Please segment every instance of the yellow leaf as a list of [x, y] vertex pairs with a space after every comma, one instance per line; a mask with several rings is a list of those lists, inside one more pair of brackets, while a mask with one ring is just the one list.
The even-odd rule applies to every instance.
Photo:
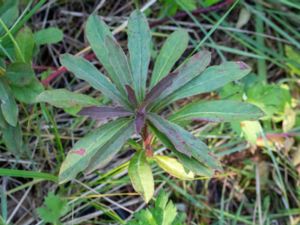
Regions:
[[262, 130], [260, 123], [257, 121], [243, 121], [240, 123], [243, 134], [246, 140], [253, 144], [256, 144], [257, 138], [259, 137]]
[[291, 107], [289, 104], [286, 104], [285, 108], [283, 121], [282, 126], [284, 132], [286, 132], [293, 128], [296, 122], [296, 113]]
[[194, 174], [192, 171], [186, 172], [186, 171], [183, 165], [176, 159], [171, 157], [165, 156], [156, 155], [154, 158], [154, 159], [161, 168], [168, 173], [173, 176], [182, 180], [190, 180], [194, 179]]

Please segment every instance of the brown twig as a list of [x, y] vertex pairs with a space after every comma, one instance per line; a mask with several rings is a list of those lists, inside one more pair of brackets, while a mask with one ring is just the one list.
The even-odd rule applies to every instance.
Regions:
[[[234, 2], [234, 0], [226, 0], [218, 4], [205, 8], [199, 8], [191, 12], [194, 15], [198, 15], [204, 13], [221, 10], [222, 9], [228, 6]], [[172, 17], [167, 17], [150, 23], [149, 26], [152, 28], [160, 25], [165, 23], [171, 19], [171, 18], [175, 19], [179, 19], [184, 17], [188, 15], [186, 12], [178, 12]], [[49, 75], [46, 79], [42, 80], [42, 84], [45, 86], [47, 86], [56, 78], [62, 74], [62, 73], [67, 72], [67, 69], [63, 66], [59, 68], [56, 71]], [[90, 60], [94, 59], [95, 55], [93, 54], [89, 54], [84, 57], [88, 60]]]

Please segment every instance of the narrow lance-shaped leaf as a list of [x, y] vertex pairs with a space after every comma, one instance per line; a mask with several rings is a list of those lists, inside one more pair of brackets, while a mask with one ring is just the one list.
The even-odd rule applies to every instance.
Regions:
[[194, 158], [190, 158], [183, 154], [177, 151], [174, 151], [175, 155], [179, 160], [187, 169], [192, 171], [195, 174], [199, 176], [212, 177], [214, 173], [215, 170], [212, 168], [210, 168], [205, 165]]
[[118, 90], [125, 94], [124, 89], [120, 81], [120, 79], [116, 73], [114, 69], [114, 62], [111, 61], [109, 55], [109, 51], [108, 47], [105, 42], [106, 37], [114, 38], [109, 28], [102, 19], [95, 15], [90, 15], [87, 21], [85, 33], [89, 42], [91, 47], [99, 60], [107, 72], [108, 72], [109, 76], [116, 86], [117, 86]]
[[98, 128], [81, 139], [74, 145], [71, 151], [69, 151], [67, 156], [60, 169], [59, 176], [59, 182], [62, 183], [66, 182], [72, 179], [80, 172], [86, 169], [90, 163], [91, 159], [98, 151], [102, 147], [110, 141], [122, 128], [127, 127], [131, 124], [132, 120], [128, 119], [120, 118], [120, 119], [110, 122]]
[[192, 103], [187, 105], [178, 111], [173, 114], [169, 119], [172, 121], [177, 122], [186, 120], [201, 119], [210, 120], [208, 121], [217, 122], [240, 121], [245, 120], [253, 120], [258, 119], [263, 116], [263, 113], [257, 106], [247, 103], [229, 100], [215, 100], [217, 101], [200, 102]]
[[131, 104], [131, 105], [135, 106], [139, 105], [138, 104], [136, 97], [135, 92], [132, 88], [131, 86], [127, 85], [125, 85], [128, 99]]
[[18, 117], [18, 108], [14, 98], [10, 89], [8, 85], [5, 80], [0, 78], [0, 104], [3, 115], [3, 116], [9, 125], [10, 124], [11, 126], [15, 126], [17, 125]]
[[182, 180], [190, 180], [194, 179], [194, 173], [190, 171], [188, 172], [187, 172], [182, 164], [176, 159], [171, 157], [165, 156], [156, 155], [155, 157], [154, 155], [154, 159], [161, 168], [168, 173], [173, 176]]
[[168, 37], [159, 53], [155, 62], [154, 67], [151, 78], [150, 88], [154, 87], [160, 80], [170, 73], [170, 72], [172, 68], [176, 62], [178, 60], [185, 50], [187, 48], [188, 44], [189, 37], [187, 32], [183, 30], [178, 30], [174, 32]]
[[114, 66], [112, 67], [114, 71], [114, 72], [118, 77], [118, 82], [120, 82], [120, 86], [121, 86], [125, 94], [126, 88], [125, 90], [125, 85], [131, 85], [132, 83], [132, 76], [129, 64], [127, 58], [127, 57], [122, 49], [118, 43], [110, 37], [106, 35], [105, 40], [105, 44], [108, 51], [108, 55], [110, 63]]
[[199, 52], [194, 55], [181, 67], [177, 70], [174, 72], [178, 74], [171, 84], [157, 99], [154, 103], [158, 103], [177, 90], [186, 84], [194, 78], [201, 74], [202, 71], [209, 65], [211, 58], [211, 53], [205, 50]]
[[135, 123], [136, 133], [139, 134], [140, 134], [145, 124], [146, 114], [145, 108], [142, 108], [142, 109], [137, 112], [136, 111]]
[[173, 81], [175, 80], [178, 75], [178, 72], [174, 72], [176, 73], [171, 73], [169, 74], [157, 83], [147, 94], [145, 99], [143, 103], [143, 106], [147, 107], [146, 106], [151, 103], [159, 97], [168, 87], [172, 85]]
[[136, 95], [139, 103], [143, 100], [145, 94], [146, 88], [146, 83], [151, 54], [151, 35], [149, 27], [146, 19], [142, 12], [136, 10], [132, 12], [129, 18], [128, 25], [128, 47], [130, 58], [130, 63], [132, 71], [133, 77], [133, 84]]
[[95, 99], [86, 95], [78, 93], [71, 92], [65, 89], [56, 89], [52, 90], [48, 90], [44, 91], [36, 97], [36, 102], [45, 102], [50, 104], [56, 107], [60, 108], [81, 107], [97, 105], [99, 105], [99, 102]]
[[89, 173], [98, 168], [101, 168], [107, 165], [119, 151], [128, 139], [133, 135], [134, 131], [134, 125], [133, 120], [128, 126], [123, 128], [116, 133], [113, 138], [112, 138], [104, 145], [99, 149], [95, 155], [94, 155], [85, 171], [87, 173]]
[[128, 169], [128, 174], [131, 180], [133, 186], [135, 190], [136, 191], [140, 194], [141, 194], [147, 204], [150, 201], [154, 193], [154, 182], [152, 173], [151, 168], [147, 161], [145, 154], [145, 151], [138, 151], [133, 157], [130, 161]]
[[201, 176], [211, 177], [214, 173], [214, 170], [210, 168], [209, 168], [202, 163], [195, 159], [196, 158], [186, 156], [186, 155], [176, 150], [174, 146], [166, 136], [157, 129], [157, 128], [150, 124], [150, 128], [151, 130], [157, 137], [168, 149], [172, 150], [175, 154], [175, 155], [184, 166], [187, 169], [185, 170], [190, 170], [195, 174]]
[[177, 100], [195, 95], [209, 92], [213, 91], [233, 81], [238, 80], [242, 78], [248, 74], [252, 70], [249, 66], [242, 62], [226, 62], [216, 66], [212, 66], [208, 68], [199, 76], [195, 78], [185, 85], [160, 102], [160, 104], [155, 107], [155, 111], [156, 110], [160, 109], [170, 103]]
[[217, 169], [221, 169], [221, 167], [216, 156], [211, 152], [209, 151], [208, 147], [204, 143], [184, 129], [177, 125], [168, 121], [157, 115], [153, 113], [148, 114], [148, 118], [153, 125], [161, 132], [167, 136], [167, 137], [178, 151], [190, 157], [192, 156], [201, 162], [212, 168]]
[[110, 118], [119, 117], [125, 117], [133, 115], [133, 113], [121, 107], [115, 107], [103, 106], [99, 107], [95, 106], [89, 106], [91, 107], [86, 107], [81, 110], [78, 114], [79, 115], [88, 116], [92, 118], [92, 119], [99, 120]]
[[73, 56], [68, 54], [66, 54], [61, 57], [61, 61], [62, 65], [66, 67], [69, 71], [73, 72], [75, 76], [86, 81], [93, 87], [98, 90], [102, 92], [102, 94], [111, 99], [121, 104], [125, 107], [129, 108], [128, 103], [128, 102], [120, 93], [112, 83], [99, 71], [89, 62], [86, 60], [80, 57]]

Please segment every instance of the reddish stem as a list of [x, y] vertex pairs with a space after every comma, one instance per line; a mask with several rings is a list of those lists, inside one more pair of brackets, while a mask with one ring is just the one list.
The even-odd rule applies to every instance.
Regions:
[[152, 148], [151, 143], [152, 136], [149, 133], [147, 127], [147, 125], [145, 125], [143, 129], [142, 134], [143, 144], [146, 152], [146, 156], [149, 157], [153, 157], [153, 152]]
[[[67, 72], [67, 69], [66, 68], [62, 66], [63, 67], [61, 67], [47, 77], [46, 79], [42, 80], [42, 84], [45, 86], [48, 86], [52, 80], [53, 80], [62, 74], [62, 73]], [[86, 59], [90, 61], [91, 60], [96, 56], [94, 55], [96, 54], [93, 53], [89, 54], [83, 57]]]

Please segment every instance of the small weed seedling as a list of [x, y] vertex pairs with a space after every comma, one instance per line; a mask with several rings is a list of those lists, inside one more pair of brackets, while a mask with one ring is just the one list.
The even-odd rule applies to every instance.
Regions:
[[[169, 36], [162, 48], [155, 62], [151, 77], [148, 80], [148, 68], [150, 60], [151, 33], [146, 19], [140, 11], [134, 11], [130, 16], [128, 23], [128, 41], [129, 59], [114, 38], [107, 25], [94, 14], [89, 17], [86, 27], [86, 35], [94, 52], [107, 72], [109, 76], [105, 76], [92, 64], [81, 57], [66, 54], [61, 57], [61, 63], [78, 78], [86, 81], [93, 87], [117, 104], [110, 106], [97, 106], [97, 102], [89, 97], [79, 94], [73, 94], [65, 90], [51, 90], [43, 92], [36, 100], [51, 103], [57, 106], [68, 108], [85, 106], [77, 113], [81, 115], [88, 116], [95, 120], [114, 119], [99, 127], [77, 142], [69, 152], [60, 169], [59, 178], [61, 184], [75, 177], [80, 171], [90, 172], [110, 161], [133, 134], [139, 134], [142, 138], [144, 149], [137, 151], [130, 161], [128, 169], [129, 176], [136, 191], [141, 194], [147, 203], [152, 197], [154, 192], [154, 183], [151, 168], [148, 162], [148, 157], [156, 162], [163, 170], [180, 179], [193, 179], [196, 175], [211, 176], [215, 170], [222, 170], [218, 158], [208, 149], [207, 145], [177, 124], [181, 122], [196, 119], [217, 122], [255, 120], [262, 116], [262, 111], [254, 105], [230, 100], [217, 100], [205, 102], [194, 102], [187, 105], [166, 118], [162, 117], [160, 113], [166, 106], [175, 101], [195, 95], [215, 90], [232, 81], [242, 78], [250, 72], [250, 68], [243, 62], [227, 62], [220, 65], [207, 68], [211, 59], [211, 53], [205, 50], [200, 51], [192, 56], [176, 69], [171, 72], [174, 65], [188, 46], [189, 35], [185, 30], [177, 30]], [[156, 135], [167, 148], [173, 151], [175, 157], [163, 156], [154, 153], [151, 145], [152, 137], [151, 133]]]
[[146, 224], [153, 225], [182, 225], [186, 224], [184, 222], [185, 217], [184, 213], [178, 214], [176, 207], [173, 203], [172, 201], [169, 201], [169, 197], [167, 193], [163, 191], [160, 191], [155, 202], [154, 206], [142, 210], [134, 214], [134, 219], [133, 219], [126, 224], [129, 225], [142, 225]]

